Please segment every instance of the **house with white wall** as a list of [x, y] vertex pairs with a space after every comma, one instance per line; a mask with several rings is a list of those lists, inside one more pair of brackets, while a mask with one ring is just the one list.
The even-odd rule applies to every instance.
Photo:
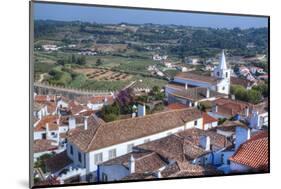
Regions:
[[67, 146], [67, 155], [73, 162], [73, 168], [79, 169], [83, 175], [80, 175], [81, 179], [94, 180], [96, 179], [96, 173], [98, 165], [104, 162], [131, 152], [134, 146], [146, 143], [146, 142], [156, 140], [180, 131], [191, 128], [198, 128], [202, 129], [202, 124], [203, 124], [201, 112], [199, 110], [192, 108], [162, 112], [149, 115], [145, 115], [138, 117], [110, 122], [92, 126], [88, 126], [87, 122], [85, 122], [84, 127], [75, 129], [69, 134]]
[[[175, 164], [186, 164], [184, 171], [189, 173], [194, 172], [194, 168], [207, 165], [210, 166], [212, 162], [205, 161], [207, 155], [218, 149], [223, 149], [230, 145], [230, 143], [222, 143], [224, 137], [214, 132], [206, 131], [193, 128], [192, 129], [188, 129], [147, 143], [136, 146], [131, 153], [106, 161], [98, 166], [98, 175], [99, 181], [105, 182], [106, 181], [123, 180], [124, 178], [127, 180], [140, 178], [141, 179], [146, 175], [144, 178], [158, 178], [167, 177], [166, 169]], [[199, 138], [199, 143], [197, 143], [197, 138]]]

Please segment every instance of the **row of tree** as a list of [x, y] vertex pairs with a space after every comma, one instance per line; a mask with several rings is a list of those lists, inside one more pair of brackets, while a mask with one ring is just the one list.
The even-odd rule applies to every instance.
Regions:
[[84, 65], [86, 64], [86, 60], [85, 56], [78, 56], [76, 57], [73, 53], [72, 56], [71, 56], [67, 58], [63, 58], [58, 60], [57, 62], [59, 65], [72, 64]]

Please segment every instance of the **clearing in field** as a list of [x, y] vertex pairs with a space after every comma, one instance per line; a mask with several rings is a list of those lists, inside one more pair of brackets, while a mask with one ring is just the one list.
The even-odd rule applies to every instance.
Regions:
[[82, 74], [86, 75], [89, 80], [96, 80], [100, 81], [105, 80], [124, 81], [128, 80], [132, 78], [132, 76], [128, 74], [114, 71], [106, 70], [106, 69], [88, 68], [81, 68], [73, 70], [78, 73], [82, 73]]

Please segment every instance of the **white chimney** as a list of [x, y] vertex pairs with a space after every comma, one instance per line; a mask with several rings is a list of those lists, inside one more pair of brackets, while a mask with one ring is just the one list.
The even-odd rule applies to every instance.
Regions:
[[207, 151], [211, 150], [210, 149], [210, 137], [205, 135], [201, 136], [200, 137], [200, 144], [199, 145]]
[[162, 178], [162, 176], [161, 171], [157, 171], [157, 178]]
[[240, 145], [250, 139], [250, 129], [245, 127], [238, 126], [236, 127], [235, 138], [236, 136], [235, 141], [235, 152], [239, 147]]
[[138, 117], [145, 116], [146, 114], [146, 109], [145, 104], [138, 104]]
[[47, 133], [48, 131], [49, 133], [49, 123], [46, 123], [45, 128]]
[[135, 173], [135, 160], [132, 154], [129, 160], [129, 170], [131, 174], [134, 173]]
[[216, 112], [214, 113], [218, 112], [218, 108], [217, 104], [214, 103], [212, 107], [212, 112]]
[[84, 119], [84, 130], [87, 130], [88, 128], [88, 116], [85, 116]]
[[46, 101], [50, 101], [50, 98], [48, 94], [46, 97]]
[[245, 109], [245, 116], [248, 117], [249, 115], [249, 109], [248, 105]]
[[210, 98], [210, 89], [208, 87], [206, 90], [206, 98]]
[[46, 139], [49, 139], [49, 123], [46, 123], [45, 127], [46, 133]]
[[68, 121], [69, 123], [69, 128], [70, 130], [76, 128], [76, 118], [74, 116], [70, 116]]

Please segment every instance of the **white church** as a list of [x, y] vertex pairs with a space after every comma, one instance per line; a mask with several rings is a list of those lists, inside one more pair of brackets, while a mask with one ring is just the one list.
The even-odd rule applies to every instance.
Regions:
[[223, 49], [221, 56], [218, 66], [214, 70], [210, 76], [202, 75], [190, 72], [182, 72], [176, 75], [173, 81], [165, 86], [165, 92], [169, 102], [170, 103], [178, 102], [192, 106], [201, 100], [213, 100], [210, 98], [215, 98], [221, 96], [226, 96], [230, 93], [230, 88], [231, 68], [229, 68], [226, 62], [224, 50]]

